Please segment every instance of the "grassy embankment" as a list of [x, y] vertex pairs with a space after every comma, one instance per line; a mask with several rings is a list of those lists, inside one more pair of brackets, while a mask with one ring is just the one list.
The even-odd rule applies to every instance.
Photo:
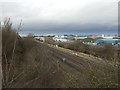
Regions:
[[[101, 70], [96, 71], [92, 70], [89, 72], [85, 73], [81, 73], [77, 71], [73, 68], [68, 66], [67, 64], [60, 61], [61, 63], [61, 68], [59, 69], [57, 62], [57, 58], [53, 58], [52, 54], [50, 54], [50, 50], [47, 50], [45, 46], [34, 41], [33, 37], [29, 35], [28, 36], [24, 38], [20, 37], [18, 33], [12, 28], [12, 24], [10, 21], [10, 19], [6, 19], [2, 28], [2, 60], [3, 80], [3, 87], [6, 88], [49, 88], [54, 87], [52, 88], [59, 87], [64, 87], [62, 88], [69, 87], [114, 87], [118, 87], [118, 83], [116, 82], [116, 78], [112, 78], [112, 74], [113, 76], [115, 71], [113, 69], [113, 71], [110, 76], [113, 80], [114, 82], [111, 83], [110, 80], [108, 83], [107, 81], [109, 77], [106, 75], [105, 74], [106, 78], [101, 77], [97, 72]], [[19, 27], [18, 30], [20, 29]]]
[[47, 57], [47, 54], [48, 56], [49, 52], [47, 52], [43, 45], [41, 45], [35, 42], [32, 36], [24, 37], [26, 38], [21, 38], [18, 33], [14, 30], [13, 30], [11, 21], [9, 20], [11, 19], [8, 19], [4, 21], [4, 25], [2, 27], [2, 61], [3, 79], [3, 87], [40, 87], [45, 87], [43, 88], [52, 87], [58, 87], [58, 86], [63, 78], [64, 80], [64, 77], [61, 77], [62, 75], [61, 71], [58, 71], [56, 63]]
[[120, 48], [119, 47], [115, 47], [111, 45], [105, 45], [101, 47], [97, 46], [93, 46], [84, 44], [80, 41], [76, 41], [74, 42], [52, 42], [53, 45], [58, 45], [59, 47], [63, 47], [63, 48], [79, 52], [81, 52], [81, 54], [84, 54], [89, 55], [94, 57], [103, 59], [104, 60], [111, 61], [115, 63], [119, 63], [120, 61]]

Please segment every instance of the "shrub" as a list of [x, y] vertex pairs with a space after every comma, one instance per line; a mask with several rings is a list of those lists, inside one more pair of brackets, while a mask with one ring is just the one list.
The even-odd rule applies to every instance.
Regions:
[[[60, 72], [58, 72], [57, 67], [57, 64], [51, 59], [52, 57], [49, 50], [47, 50], [45, 46], [36, 42], [33, 37], [32, 35], [28, 35], [28, 36], [24, 38], [20, 37], [18, 33], [12, 28], [12, 24], [10, 21], [10, 19], [6, 20], [3, 27], [2, 28], [2, 46], [3, 44], [2, 53], [3, 51], [2, 56], [3, 56], [2, 60], [3, 82], [3, 86], [4, 88], [8, 88], [13, 87], [11, 88], [31, 87], [57, 87], [57, 84], [61, 79], [59, 74], [63, 74]], [[55, 74], [52, 74], [52, 72], [54, 72], [57, 71]], [[49, 59], [48, 57], [49, 54]]]
[[102, 47], [96, 46], [92, 46], [85, 44], [84, 44], [80, 41], [74, 41], [76, 42], [72, 42], [68, 43], [69, 42], [65, 43], [67, 42], [61, 43], [63, 42], [59, 43], [58, 42], [58, 46], [69, 49], [81, 52], [88, 54], [90, 54], [94, 56], [109, 60], [115, 61], [115, 59], [118, 59], [119, 62], [118, 56], [119, 58], [119, 53], [118, 48], [113, 47], [115, 46], [110, 45], [106, 45]]

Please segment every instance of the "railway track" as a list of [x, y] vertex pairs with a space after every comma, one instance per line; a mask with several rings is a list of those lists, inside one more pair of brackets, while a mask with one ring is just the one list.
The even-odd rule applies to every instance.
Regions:
[[[100, 70], [104, 72], [105, 70], [107, 73], [107, 69], [112, 68], [110, 67], [114, 67], [106, 63], [100, 62], [98, 62], [94, 60], [89, 60], [89, 58], [86, 58], [74, 55], [74, 54], [60, 50], [56, 48], [49, 46], [45, 44], [40, 44], [44, 46], [48, 52], [50, 57], [56, 58], [56, 62], [57, 60], [61, 60], [61, 62], [63, 58], [67, 58], [66, 62], [65, 63], [71, 67], [72, 67], [81, 72], [86, 72], [90, 70]], [[108, 71], [109, 73], [109, 70]]]
[[57, 48], [53, 47], [43, 43], [41, 43], [39, 44], [47, 50], [45, 51], [49, 53], [48, 57], [49, 56], [50, 59], [51, 57], [56, 59], [56, 61], [61, 60], [62, 62], [63, 58], [67, 58], [66, 62], [63, 62], [66, 64], [70, 66], [71, 67], [72, 67], [81, 72], [87, 72], [91, 70], [101, 70], [99, 71], [109, 73], [110, 70], [108, 69], [113, 68], [117, 69], [119, 67], [114, 67], [116, 66], [112, 64], [112, 65], [107, 63], [107, 62], [102, 61], [94, 59], [94, 57], [92, 61], [91, 59], [93, 58], [91, 58], [90, 57], [90, 61], [88, 57], [82, 56], [83, 57], [75, 55], [71, 53], [67, 52], [63, 50], [61, 50]]

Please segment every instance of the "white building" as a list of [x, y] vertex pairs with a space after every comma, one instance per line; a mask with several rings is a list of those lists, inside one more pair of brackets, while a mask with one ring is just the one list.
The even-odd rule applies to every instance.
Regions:
[[102, 38], [107, 39], [113, 39], [113, 36], [106, 36], [102, 34]]
[[53, 38], [54, 41], [59, 42], [68, 42], [69, 40], [62, 38]]
[[88, 37], [74, 37], [75, 40], [82, 39], [86, 39]]
[[106, 36], [102, 38], [106, 39], [113, 39], [113, 37], [111, 36]]

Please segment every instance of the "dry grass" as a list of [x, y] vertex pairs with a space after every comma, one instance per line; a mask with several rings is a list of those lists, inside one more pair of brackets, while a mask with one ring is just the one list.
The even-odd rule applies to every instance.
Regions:
[[[111, 67], [108, 71], [108, 69], [102, 70], [97, 70], [93, 68], [90, 68], [82, 73], [83, 72], [78, 72], [77, 70], [70, 66], [66, 63], [63, 62], [57, 58], [55, 56], [56, 53], [46, 46], [46, 45], [35, 42], [32, 36], [29, 36], [25, 38], [21, 38], [13, 29], [12, 26], [12, 22], [11, 24], [10, 19], [9, 19], [3, 24], [5, 24], [2, 28], [2, 36], [3, 40], [2, 41], [3, 48], [2, 49], [2, 60], [3, 80], [3, 87], [6, 88], [82, 88], [89, 87], [87, 88], [94, 87], [118, 87], [118, 84], [116, 80], [118, 80], [118, 78], [116, 77], [118, 73], [116, 68]], [[58, 60], [61, 64], [59, 66], [58, 62]], [[77, 49], [75, 45], [74, 47], [76, 49]], [[65, 47], [67, 47], [68, 43]], [[100, 66], [103, 67], [103, 66], [104, 65]]]
[[[9, 20], [11, 19], [6, 19], [2, 28], [2, 36], [3, 40], [2, 45], [3, 43], [2, 54], [3, 58], [2, 59], [3, 79], [3, 87], [7, 88], [26, 87], [32, 87], [36, 88], [41, 87], [47, 88], [48, 87], [57, 87], [56, 82], [56, 81], [60, 79], [61, 76], [60, 73], [56, 67], [58, 67], [53, 63], [52, 63], [51, 59], [46, 56], [49, 54], [49, 53], [43, 45], [40, 45], [34, 41], [33, 37], [29, 36], [25, 38], [21, 38], [17, 33], [17, 32], [13, 30], [11, 21]], [[51, 56], [49, 55], [49, 57], [53, 57]], [[56, 73], [53, 73], [54, 72]]]

